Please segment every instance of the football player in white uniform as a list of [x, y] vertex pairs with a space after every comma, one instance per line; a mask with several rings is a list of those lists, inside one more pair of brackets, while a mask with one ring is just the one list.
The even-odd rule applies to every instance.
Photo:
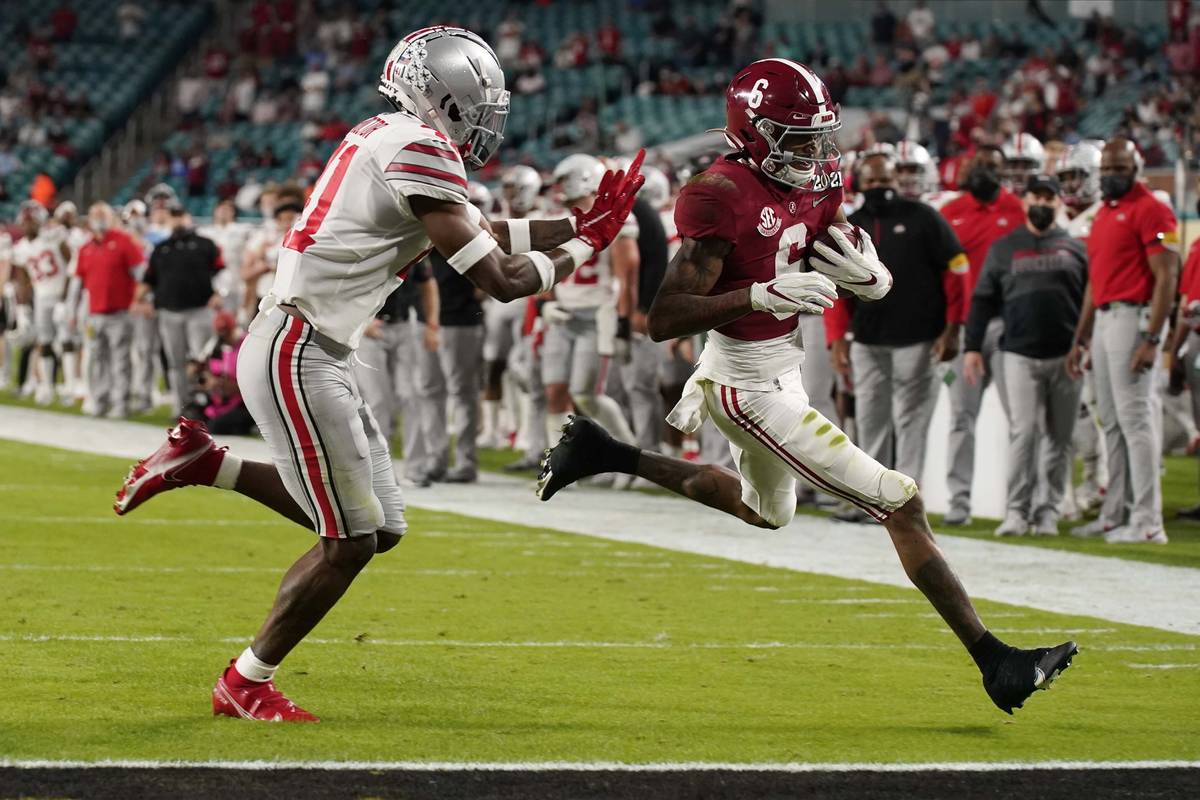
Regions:
[[[1083, 481], [1078, 488], [1073, 487], [1073, 476], [1069, 475], [1064, 500], [1063, 514], [1072, 516], [1099, 508], [1107, 481], [1107, 462], [1104, 438], [1098, 424], [1093, 373], [1088, 369], [1084, 374], [1080, 413], [1073, 435], [1073, 445], [1083, 464]], [[1101, 149], [1090, 142], [1081, 142], [1069, 148], [1057, 167], [1056, 173], [1063, 191], [1064, 205], [1068, 219], [1064, 227], [1071, 236], [1086, 243], [1095, 217], [1102, 205], [1099, 186]]]
[[48, 224], [49, 214], [43, 206], [35, 201], [27, 201], [19, 208], [18, 221], [24, 235], [12, 248], [11, 262], [17, 269], [16, 279], [31, 287], [33, 331], [38, 370], [35, 397], [38, 404], [50, 404], [54, 398], [54, 384], [56, 368], [53, 346], [58, 336], [58, 319], [62, 318], [68, 280], [68, 265], [71, 259], [71, 253], [63, 227]]
[[[598, 252], [554, 289], [554, 300], [543, 305], [542, 314], [547, 326], [542, 353], [542, 375], [547, 397], [547, 428], [550, 444], [555, 442], [573, 404], [578, 411], [597, 420], [622, 441], [634, 442], [633, 432], [619, 404], [604, 392], [621, 322], [627, 320], [633, 305], [631, 294], [636, 278], [631, 268], [637, 261], [637, 225], [634, 217], [628, 216], [609, 252]], [[554, 183], [565, 207], [593, 213], [605, 166], [596, 158], [582, 153], [566, 157], [554, 170]]]
[[[485, 365], [485, 385], [483, 395], [483, 421], [479, 444], [483, 447], [508, 447], [508, 434], [521, 426], [525, 427], [525, 437], [529, 439], [530, 429], [524, 417], [536, 417], [537, 426], [544, 428], [545, 401], [539, 374], [534, 382], [541, 396], [530, 406], [530, 391], [522, 391], [509, 366], [510, 356], [522, 356], [519, 360], [530, 361], [525, 352], [514, 352], [514, 348], [528, 346], [522, 340], [522, 329], [528, 301], [524, 300], [503, 303], [488, 297], [483, 304], [485, 335], [483, 350]], [[539, 204], [542, 181], [537, 169], [527, 165], [515, 165], [503, 174], [501, 199], [510, 219], [544, 219]], [[525, 442], [533, 451], [526, 468], [534, 468], [545, 446], [543, 434], [534, 431], [533, 443]]]
[[237, 206], [230, 198], [217, 203], [214, 208], [212, 224], [198, 227], [198, 234], [215, 242], [221, 251], [226, 267], [218, 272], [214, 278], [214, 287], [221, 298], [222, 309], [236, 313], [241, 305], [244, 283], [240, 279], [241, 266], [252, 231], [250, 226], [237, 220]]
[[61, 349], [63, 380], [59, 398], [64, 402], [71, 402], [83, 398], [86, 393], [86, 383], [80, 357], [84, 344], [82, 334], [87, 314], [87, 308], [78, 282], [75, 278], [79, 252], [84, 245], [92, 239], [92, 234], [79, 218], [77, 207], [71, 201], [64, 201], [54, 209], [52, 224], [62, 228], [71, 254], [67, 270], [69, 278], [66, 298], [58, 324], [58, 336], [57, 343]]
[[251, 644], [220, 676], [212, 694], [214, 714], [264, 720], [316, 721], [277, 690], [271, 680], [279, 663], [329, 611], [372, 557], [395, 546], [406, 529], [404, 507], [386, 443], [352, 376], [350, 360], [366, 328], [409, 269], [434, 248], [482, 291], [502, 301], [548, 291], [609, 245], [619, 232], [641, 183], [639, 158], [627, 173], [606, 173], [590, 209], [560, 220], [489, 223], [468, 201], [466, 170], [481, 168], [500, 144], [509, 101], [502, 70], [492, 49], [478, 36], [461, 28], [432, 26], [404, 36], [389, 55], [378, 88], [395, 110], [359, 122], [334, 151], [298, 221], [285, 237], [274, 281], [240, 349], [237, 374], [243, 398], [272, 452], [271, 462], [244, 461], [216, 446], [201, 423], [181, 419], [160, 449], [134, 467], [116, 498], [115, 511], [125, 514], [159, 492], [185, 485], [211, 485], [240, 492], [318, 534], [318, 541], [284, 576], [273, 609]]
[[1001, 147], [1004, 158], [1002, 178], [1005, 187], [1018, 196], [1022, 195], [1029, 177], [1042, 172], [1045, 164], [1045, 153], [1042, 143], [1031, 134], [1022, 131], [1006, 140]]

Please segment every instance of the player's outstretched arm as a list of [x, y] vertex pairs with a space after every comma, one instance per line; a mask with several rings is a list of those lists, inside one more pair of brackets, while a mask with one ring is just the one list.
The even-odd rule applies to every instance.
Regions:
[[565, 217], [560, 219], [546, 220], [534, 220], [520, 219], [491, 221], [492, 233], [504, 253], [515, 254], [533, 251], [547, 252], [559, 247], [576, 236], [572, 218]]
[[[530, 252], [511, 255], [504, 253], [491, 233], [481, 228], [477, 215], [464, 204], [414, 196], [410, 198], [410, 207], [422, 222], [432, 244], [451, 265], [484, 292], [503, 302], [543, 292], [572, 273], [582, 250], [569, 244], [546, 253]], [[589, 251], [578, 263], [582, 263], [592, 255]]]

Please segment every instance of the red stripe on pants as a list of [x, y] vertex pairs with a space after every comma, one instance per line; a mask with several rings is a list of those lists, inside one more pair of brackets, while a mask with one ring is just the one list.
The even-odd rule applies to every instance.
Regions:
[[322, 520], [324, 529], [322, 535], [341, 539], [346, 534], [338, 530], [338, 516], [335, 512], [322, 477], [314, 440], [306, 423], [296, 392], [296, 377], [293, 370], [292, 359], [305, 324], [297, 318], [289, 317], [288, 330], [281, 344], [278, 362], [278, 377], [285, 408], [297, 435], [304, 463]]

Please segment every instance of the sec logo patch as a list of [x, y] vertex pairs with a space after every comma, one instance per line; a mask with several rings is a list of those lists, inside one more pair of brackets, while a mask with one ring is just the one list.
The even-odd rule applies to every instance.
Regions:
[[781, 224], [781, 220], [776, 213], [773, 208], [768, 206], [763, 208], [760, 214], [760, 221], [757, 227], [757, 231], [764, 237], [774, 236], [780, 230]]

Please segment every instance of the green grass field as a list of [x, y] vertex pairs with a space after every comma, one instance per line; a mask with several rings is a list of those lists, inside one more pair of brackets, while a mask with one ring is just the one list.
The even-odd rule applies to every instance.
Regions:
[[200, 488], [174, 492], [119, 520], [110, 510], [111, 496], [129, 465], [124, 461], [0, 441], [0, 602], [0, 666], [10, 678], [0, 710], [0, 759], [209, 759], [523, 761], [903, 762], [1170, 759], [1200, 759], [1200, 638], [984, 602], [981, 609], [1003, 636], [1025, 646], [1076, 637], [1083, 651], [1065, 678], [1010, 719], [989, 704], [972, 663], [916, 592], [412, 509], [410, 535], [402, 545], [370, 565], [350, 593], [284, 665], [278, 682], [295, 700], [324, 718], [320, 726], [266, 726], [210, 717], [209, 688], [228, 659], [240, 651], [266, 613], [280, 574], [312, 537], [238, 495]]

